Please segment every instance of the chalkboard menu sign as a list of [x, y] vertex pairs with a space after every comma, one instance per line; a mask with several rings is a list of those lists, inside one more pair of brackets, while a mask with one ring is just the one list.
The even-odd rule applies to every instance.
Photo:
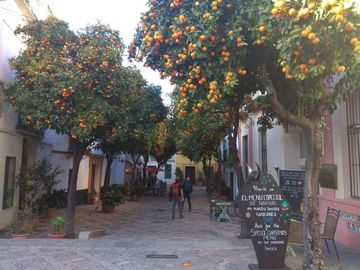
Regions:
[[303, 198], [304, 183], [305, 175], [305, 171], [303, 170], [280, 170], [279, 173], [279, 179], [280, 187], [282, 191], [288, 200], [293, 211], [294, 212], [301, 212], [300, 206], [302, 202]]
[[258, 181], [248, 181], [240, 193], [240, 208], [243, 216], [250, 230], [250, 235], [257, 257], [258, 265], [253, 264], [249, 265], [250, 269], [289, 269], [284, 265], [286, 250], [290, 217], [290, 213], [289, 204], [273, 177], [269, 174], [263, 174]]

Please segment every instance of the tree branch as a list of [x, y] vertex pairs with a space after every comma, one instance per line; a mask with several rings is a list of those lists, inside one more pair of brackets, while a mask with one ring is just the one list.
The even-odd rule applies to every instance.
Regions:
[[290, 112], [285, 109], [285, 108], [280, 102], [278, 98], [277, 93], [273, 85], [271, 80], [266, 76], [262, 76], [261, 80], [266, 89], [267, 92], [269, 93], [274, 110], [277, 113], [279, 118], [284, 122], [292, 123], [301, 127], [304, 129], [310, 129], [312, 125], [312, 124], [311, 120], [303, 116], [297, 116]]

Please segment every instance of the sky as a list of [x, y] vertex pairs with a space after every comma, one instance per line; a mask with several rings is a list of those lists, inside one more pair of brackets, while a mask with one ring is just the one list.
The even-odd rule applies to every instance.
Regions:
[[[140, 21], [141, 14], [147, 10], [147, 0], [103, 0], [99, 1], [83, 0], [48, 0], [50, 7], [55, 16], [69, 23], [70, 26], [74, 31], [89, 24], [93, 24], [99, 21], [109, 24], [112, 28], [120, 31], [120, 34], [127, 46], [130, 43], [134, 35], [136, 28]], [[175, 87], [167, 80], [161, 80], [159, 72], [144, 67], [140, 62], [135, 65], [140, 69], [143, 77], [150, 83], [162, 86], [162, 97], [165, 104], [169, 105], [170, 103], [169, 92], [170, 94]]]

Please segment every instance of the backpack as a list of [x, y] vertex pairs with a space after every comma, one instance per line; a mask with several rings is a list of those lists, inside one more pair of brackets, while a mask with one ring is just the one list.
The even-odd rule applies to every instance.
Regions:
[[180, 184], [177, 184], [175, 183], [170, 186], [171, 196], [180, 197], [181, 195], [181, 188]]
[[192, 186], [192, 182], [190, 181], [185, 181], [183, 185], [183, 188], [184, 192], [189, 193], [191, 193], [193, 188]]

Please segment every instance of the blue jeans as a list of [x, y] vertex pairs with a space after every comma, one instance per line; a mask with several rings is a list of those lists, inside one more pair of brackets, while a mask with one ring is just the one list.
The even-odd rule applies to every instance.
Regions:
[[182, 206], [181, 197], [175, 196], [173, 196], [172, 201], [172, 217], [174, 220], [175, 216], [175, 210], [177, 204], [178, 206], [180, 218], [183, 218], [182, 210]]

